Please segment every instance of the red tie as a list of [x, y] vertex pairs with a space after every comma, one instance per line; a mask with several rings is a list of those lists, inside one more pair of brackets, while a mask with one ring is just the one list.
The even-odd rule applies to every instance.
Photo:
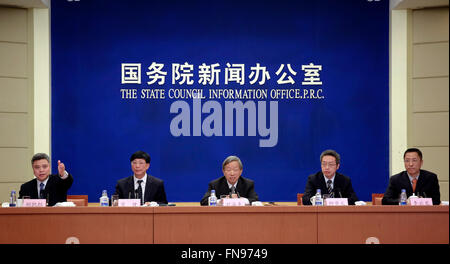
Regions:
[[412, 185], [413, 191], [414, 193], [416, 188], [417, 183], [417, 179], [415, 177], [412, 181]]

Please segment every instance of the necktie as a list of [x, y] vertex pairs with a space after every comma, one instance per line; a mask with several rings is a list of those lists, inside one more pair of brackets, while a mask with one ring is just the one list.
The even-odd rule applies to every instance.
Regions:
[[332, 181], [330, 180], [327, 181], [327, 186], [328, 192], [330, 196], [328, 197], [333, 198], [334, 196], [334, 195], [332, 191], [333, 191], [332, 187], [331, 183], [332, 185]]
[[417, 182], [417, 178], [415, 178], [412, 180], [412, 185], [413, 191], [414, 193], [416, 188]]
[[139, 180], [137, 181], [138, 185], [137, 191], [140, 201], [141, 201], [141, 205], [143, 204], [143, 200], [142, 189], [141, 184], [143, 181], [144, 180]]
[[39, 196], [40, 199], [44, 199], [44, 183], [40, 183], [40, 187]]

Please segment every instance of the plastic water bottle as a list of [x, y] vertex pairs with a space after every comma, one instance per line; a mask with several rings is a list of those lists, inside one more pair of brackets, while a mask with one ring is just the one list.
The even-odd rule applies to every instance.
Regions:
[[321, 195], [321, 190], [319, 189], [317, 189], [315, 197], [315, 205], [318, 206], [323, 206], [323, 199]]
[[403, 189], [402, 188], [400, 196], [400, 200], [399, 205], [407, 205], [407, 196], [406, 191], [407, 190]]
[[211, 190], [211, 194], [209, 198], [208, 199], [208, 205], [211, 206], [216, 206], [217, 204], [217, 198], [215, 192], [215, 190]]
[[105, 190], [103, 190], [102, 195], [100, 198], [100, 206], [109, 206], [109, 199], [107, 193], [107, 191]]
[[9, 206], [12, 207], [16, 207], [17, 201], [16, 193], [15, 190], [12, 190], [10, 196], [10, 201]]

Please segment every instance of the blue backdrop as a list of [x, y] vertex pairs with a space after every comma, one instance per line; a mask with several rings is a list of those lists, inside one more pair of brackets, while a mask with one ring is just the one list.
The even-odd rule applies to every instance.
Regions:
[[[78, 2], [52, 1], [51, 13], [52, 103], [52, 165], [55, 172], [58, 159], [64, 162], [75, 180], [69, 194], [89, 194], [89, 202], [97, 202], [104, 188], [111, 194], [118, 179], [132, 175], [129, 158], [137, 149], [147, 151], [152, 157], [149, 173], [164, 180], [169, 202], [199, 201], [207, 189], [208, 182], [222, 176], [221, 164], [228, 155], [238, 155], [244, 163], [243, 176], [255, 180], [255, 188], [262, 201], [295, 201], [297, 193], [303, 192], [308, 175], [320, 170], [319, 154], [326, 149], [335, 149], [342, 157], [340, 172], [351, 177], [355, 191], [361, 200], [370, 200], [372, 192], [384, 192], [389, 178], [389, 2], [384, 0], [377, 2], [363, 0], [345, 1], [326, 0], [304, 1], [178, 1], [82, 0]], [[170, 99], [169, 89], [202, 89], [206, 98], [201, 100], [202, 106], [208, 101], [222, 109], [222, 133], [207, 137], [202, 129], [199, 137], [195, 135], [195, 107], [192, 99]], [[257, 115], [260, 110], [259, 102], [266, 102], [266, 116], [258, 120], [252, 111], [245, 111], [245, 134], [239, 137], [234, 129], [232, 136], [226, 136], [225, 131], [230, 119], [225, 117], [226, 101], [233, 103], [238, 101], [254, 103]], [[268, 98], [250, 99], [225, 99], [209, 98], [207, 92], [212, 89], [267, 90]], [[190, 133], [176, 137], [171, 123], [180, 113], [180, 109], [171, 112], [170, 108], [183, 104], [189, 106], [189, 120], [185, 120]], [[218, 84], [199, 84], [199, 65], [217, 63], [220, 70]], [[186, 63], [193, 66], [191, 79], [193, 84], [180, 84], [181, 79], [171, 81], [175, 73], [171, 66]], [[268, 128], [270, 123], [278, 120], [278, 126], [272, 125], [272, 136], [278, 135], [274, 146], [260, 147], [260, 141], [268, 138], [258, 129], [264, 119]], [[242, 85], [232, 80], [225, 84], [225, 72], [234, 68], [233, 64], [242, 64], [245, 72]], [[258, 63], [265, 67], [270, 77], [263, 84], [251, 83], [252, 68]], [[153, 74], [149, 68], [153, 62], [163, 65], [162, 71], [166, 72], [164, 84], [148, 84]], [[271, 92], [298, 88], [303, 98], [293, 99], [272, 98]], [[161, 89], [165, 91], [165, 99], [141, 99], [142, 89]], [[308, 72], [301, 67], [312, 63], [323, 68], [312, 72], [321, 84], [307, 85]], [[279, 84], [283, 72], [296, 83]], [[135, 79], [136, 69], [126, 68], [129, 63], [140, 66], [140, 77]], [[137, 99], [127, 98], [122, 91], [137, 91]], [[256, 135], [248, 134], [253, 120], [256, 124]], [[311, 88], [319, 97], [304, 96], [304, 89], [310, 94]], [[201, 113], [201, 121], [208, 117], [209, 113]], [[277, 108], [271, 107], [270, 102], [277, 102]], [[234, 118], [230, 124], [237, 125]]]

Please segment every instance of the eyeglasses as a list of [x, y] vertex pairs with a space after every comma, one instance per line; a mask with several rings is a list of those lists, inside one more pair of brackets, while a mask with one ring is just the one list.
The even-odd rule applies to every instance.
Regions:
[[321, 165], [323, 167], [330, 167], [331, 168], [336, 166], [338, 164], [334, 163], [330, 163], [322, 162]]
[[226, 168], [228, 169], [223, 170], [228, 173], [233, 171], [234, 172], [238, 172], [241, 170], [237, 168], [233, 169], [232, 169]]
[[405, 158], [404, 163], [411, 163], [412, 162], [413, 163], [417, 163], [421, 161], [418, 159], [406, 159]]
[[42, 166], [38, 165], [34, 165], [33, 168], [37, 170], [42, 169], [40, 168], [45, 169], [46, 169], [50, 166], [47, 164], [43, 164]]
[[144, 161], [132, 161], [131, 164], [134, 165], [144, 165], [147, 163]]

